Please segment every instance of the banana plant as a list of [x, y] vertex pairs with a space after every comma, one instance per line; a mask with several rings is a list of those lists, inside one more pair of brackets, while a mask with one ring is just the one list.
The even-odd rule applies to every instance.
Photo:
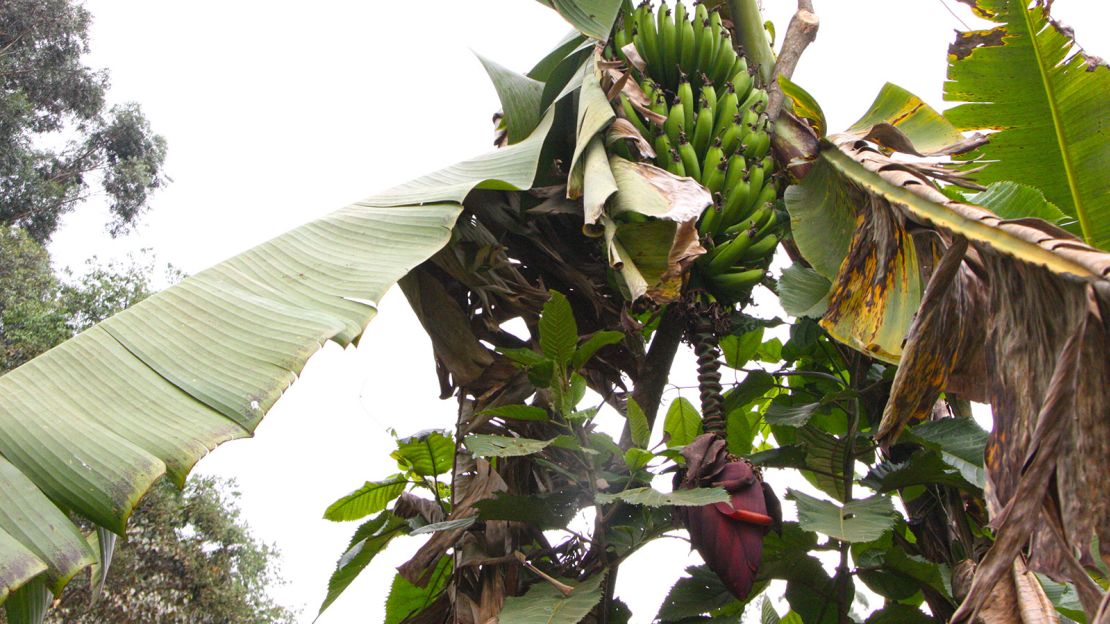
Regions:
[[[786, 580], [790, 620], [847, 622], [859, 580], [885, 599], [868, 621], [923, 621], [922, 603], [936, 618], [1015, 617], [1044, 612], [1051, 592], [1066, 613], [1105, 618], [1102, 589], [1089, 573], [1108, 553], [1085, 548], [1108, 534], [1096, 479], [1110, 462], [1105, 348], [1110, 339], [1110, 254], [1105, 253], [1107, 133], [1107, 69], [1077, 52], [1042, 4], [977, 0], [976, 10], [1001, 24], [995, 31], [957, 36], [948, 95], [969, 102], [943, 115], [892, 85], [853, 128], [828, 138], [819, 106], [788, 78], [803, 38], [786, 36], [777, 73], [768, 34], [752, 0], [635, 7], [623, 0], [549, 0], [576, 31], [524, 75], [483, 59], [502, 104], [496, 150], [370, 197], [219, 264], [125, 311], [0, 378], [0, 597], [12, 622], [36, 622], [69, 579], [108, 556], [138, 499], [162, 473], [181, 484], [197, 459], [224, 441], [249, 435], [322, 342], [356, 342], [387, 289], [398, 281], [433, 343], [442, 396], [459, 401], [454, 429], [398, 441], [398, 474], [371, 481], [327, 510], [329, 520], [363, 520], [331, 580], [325, 609], [396, 535], [430, 535], [414, 557], [399, 569], [387, 607], [387, 621], [606, 622], [628, 617], [613, 588], [622, 561], [670, 529], [675, 508], [707, 562], [674, 586], [657, 617], [662, 622], [735, 621], [772, 579]], [[698, 354], [700, 407], [680, 397], [658, 418], [670, 368], [683, 339]], [[814, 488], [790, 490], [797, 520], [779, 523], [761, 471], [794, 469]], [[753, 288], [775, 286], [793, 320], [786, 344], [763, 333], [781, 321], [750, 316]], [[991, 402], [996, 423], [989, 437], [960, 415], [968, 399]], [[593, 507], [593, 529], [552, 545], [542, 530], [566, 529], [575, 512]], [[1021, 95], [991, 77], [1000, 62], [1022, 69]], [[603, 408], [623, 416], [624, 434], [613, 438], [596, 429]], [[767, 272], [777, 248], [796, 262], [776, 280]], [[831, 549], [841, 560], [831, 576], [813, 555]], [[1047, 154], [1053, 165], [1029, 174], [1028, 153]], [[91, 540], [69, 519], [72, 513], [100, 528]], [[650, 485], [664, 471], [678, 473], [670, 492]], [[1040, 605], [986, 599], [1009, 591]], [[725, 389], [720, 359], [738, 378]], [[520, 335], [503, 328], [511, 318], [525, 321]], [[990, 136], [965, 136], [964, 130], [1000, 129]], [[1033, 572], [1070, 582], [1062, 590]], [[590, 388], [599, 403], [582, 408]], [[977, 158], [1000, 161], [980, 171]]]

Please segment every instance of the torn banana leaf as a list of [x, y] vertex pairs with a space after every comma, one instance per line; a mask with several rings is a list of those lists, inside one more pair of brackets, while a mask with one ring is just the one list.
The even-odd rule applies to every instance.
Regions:
[[[1090, 544], [1097, 535], [1103, 560], [1110, 559], [1110, 507], [1100, 495], [1110, 457], [1110, 396], [1110, 358], [1110, 255], [1081, 243], [1057, 227], [1035, 219], [1002, 220], [984, 208], [950, 200], [934, 186], [927, 169], [896, 161], [866, 143], [849, 139], [838, 145], [825, 144], [817, 166], [831, 169], [843, 187], [838, 195], [855, 199], [856, 231], [834, 282], [823, 324], [839, 339], [876, 356], [900, 352], [898, 371], [876, 440], [891, 445], [908, 423], [925, 418], [942, 391], [991, 404], [996, 421], [987, 446], [988, 500], [998, 530], [996, 546], [979, 567], [961, 617], [970, 615], [982, 602], [1022, 548], [1031, 548], [1031, 568], [1076, 583], [1090, 616], [1102, 595], [1080, 566], [1092, 556], [1085, 550], [1077, 561], [1070, 545]], [[896, 328], [908, 328], [903, 345]]]

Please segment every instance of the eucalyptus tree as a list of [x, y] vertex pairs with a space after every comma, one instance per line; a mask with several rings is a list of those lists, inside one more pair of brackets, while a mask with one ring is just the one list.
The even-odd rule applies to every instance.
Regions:
[[[398, 440], [396, 474], [376, 476], [325, 511], [333, 521], [361, 520], [330, 581], [324, 609], [398, 536], [429, 535], [414, 557], [399, 568], [386, 608], [385, 622], [626, 622], [629, 610], [613, 593], [622, 561], [645, 544], [683, 525], [706, 561], [673, 587], [656, 619], [666, 622], [735, 621], [773, 579], [784, 580], [791, 614], [782, 617], [763, 599], [763, 621], [1052, 621], [1058, 611], [1075, 620], [1106, 621], [1107, 500], [1097, 485], [1108, 464], [1106, 345], [1110, 337], [1109, 175], [1110, 70], [1082, 52], [1041, 3], [981, 0], [971, 3], [996, 28], [959, 34], [951, 49], [947, 96], [964, 103], [941, 114], [911, 93], [889, 84], [852, 128], [830, 135], [820, 105], [789, 77], [818, 24], [812, 5], [803, 0], [776, 56], [753, 1], [741, 0], [654, 12], [616, 0], [549, 1], [576, 31], [524, 75], [486, 63], [502, 103], [497, 150], [375, 195], [197, 274], [0, 378], [0, 508], [26, 511], [0, 514], [0, 576], [10, 615], [31, 622], [71, 576], [105, 556], [141, 494], [163, 473], [179, 483], [209, 448], [251, 432], [320, 343], [356, 341], [388, 287], [398, 281], [431, 338], [443, 397], [459, 402], [455, 427]], [[700, 407], [684, 399], [660, 405], [671, 366], [684, 339], [697, 352]], [[699, 134], [698, 116], [731, 101], [748, 74], [760, 95]], [[791, 320], [758, 318], [747, 305], [756, 284], [774, 287]], [[814, 487], [767, 493], [759, 473], [774, 468], [796, 471]], [[775, 278], [765, 274], [767, 234], [793, 264]], [[728, 201], [741, 182], [755, 188], [755, 212], [730, 213]], [[969, 417], [968, 401], [990, 402], [995, 424], [988, 435]], [[612, 438], [595, 427], [610, 409], [625, 419], [625, 433]], [[63, 513], [78, 513], [99, 527], [92, 546]], [[741, 134], [742, 160], [722, 159], [734, 119]], [[594, 511], [590, 531], [565, 530], [587, 508]], [[779, 496], [794, 502], [796, 519], [776, 520]], [[861, 585], [884, 599], [862, 616]], [[673, 472], [673, 490], [656, 489], [655, 476]], [[788, 339], [771, 338], [767, 328], [786, 324]], [[738, 382], [722, 384], [721, 356]], [[762, 132], [772, 137], [772, 157], [763, 157]], [[504, 329], [511, 319], [523, 319], [524, 333]], [[837, 564], [826, 570], [819, 553], [832, 552]], [[774, 182], [752, 184], [756, 168]]]

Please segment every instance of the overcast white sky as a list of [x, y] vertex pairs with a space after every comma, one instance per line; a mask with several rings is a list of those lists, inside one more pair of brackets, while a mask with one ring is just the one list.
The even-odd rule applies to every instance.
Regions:
[[[500, 106], [473, 51], [524, 72], [569, 30], [551, 10], [528, 0], [426, 0], [422, 2], [320, 0], [312, 2], [257, 1], [86, 0], [94, 17], [91, 64], [111, 69], [113, 102], [136, 100], [169, 144], [167, 169], [174, 182], [154, 197], [152, 210], [132, 235], [112, 241], [104, 234], [105, 212], [93, 202], [67, 217], [51, 248], [57, 266], [80, 266], [88, 256], [117, 257], [144, 246], [154, 248], [158, 259], [193, 273], [304, 222], [387, 187], [486, 150], [492, 137], [490, 114]], [[401, 296], [390, 293], [358, 350], [329, 345], [309, 362], [301, 378], [265, 420], [254, 439], [230, 443], [200, 463], [199, 471], [239, 479], [242, 511], [260, 539], [278, 544], [288, 585], [274, 593], [282, 603], [303, 609], [303, 622], [312, 621], [335, 562], [357, 524], [336, 525], [320, 518], [332, 500], [390, 470], [388, 426], [404, 435], [429, 427], [451, 427], [455, 415], [452, 402], [439, 402], [429, 347]], [[940, 107], [946, 49], [959, 23], [940, 0], [816, 0], [822, 30], [794, 76], [823, 106], [832, 129], [847, 128], [866, 108], [885, 81], [894, 81]], [[414, 548], [411, 544], [387, 552], [319, 621], [323, 624], [379, 621], [393, 569]], [[1107, 55], [1109, 11], [1102, 0], [1057, 0], [1055, 10], [1093, 54]], [[617, 591], [639, 608], [635, 622], [648, 622], [673, 578], [657, 573], [624, 577]], [[670, 540], [622, 570], [622, 574], [650, 560], [686, 560], [686, 545], [676, 540]], [[782, 35], [795, 3], [769, 0], [767, 14]], [[945, 0], [959, 16], [970, 20], [963, 4]]]

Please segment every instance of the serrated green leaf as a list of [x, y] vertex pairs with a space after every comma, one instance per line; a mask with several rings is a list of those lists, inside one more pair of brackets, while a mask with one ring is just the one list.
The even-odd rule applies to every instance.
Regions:
[[501, 105], [509, 144], [517, 143], [525, 138], [534, 130], [542, 116], [541, 102], [544, 84], [539, 81], [512, 71], [495, 62], [478, 55], [479, 60], [485, 69], [498, 95]]
[[401, 494], [408, 482], [403, 475], [398, 474], [385, 480], [374, 482], [367, 482], [360, 488], [338, 499], [328, 507], [324, 514], [324, 518], [333, 521], [345, 521], [356, 520], [384, 510], [387, 504]]
[[794, 264], [784, 270], [777, 284], [776, 290], [780, 298], [780, 302], [786, 312], [795, 317], [805, 317], [820, 318], [828, 307], [828, 295], [832, 285], [830, 280], [811, 268]]
[[791, 489], [786, 496], [797, 503], [799, 523], [805, 529], [822, 533], [838, 540], [852, 542], [865, 542], [877, 539], [894, 524], [896, 513], [888, 496], [877, 496], [848, 502], [841, 506], [835, 503], [818, 499], [796, 490]]
[[402, 470], [411, 470], [414, 474], [427, 477], [442, 474], [449, 471], [453, 465], [455, 444], [453, 439], [444, 432], [434, 430], [422, 432], [404, 439], [398, 440], [398, 448], [390, 455], [395, 459]]
[[904, 441], [917, 443], [927, 447], [945, 452], [982, 468], [984, 461], [984, 451], [988, 435], [972, 418], [947, 418], [939, 420], [926, 422], [911, 428], [905, 434]]
[[727, 366], [734, 369], [744, 368], [746, 364], [754, 358], [762, 342], [764, 331], [764, 327], [758, 327], [753, 330], [740, 335], [730, 335], [723, 337], [720, 341], [720, 348]]
[[909, 459], [902, 462], [885, 461], [873, 467], [859, 483], [879, 493], [884, 493], [917, 485], [940, 484], [963, 489], [969, 489], [974, 485], [965, 480], [956, 469], [942, 459], [941, 453], [931, 450], [915, 452]]
[[603, 571], [575, 586], [570, 596], [565, 596], [548, 582], [540, 581], [533, 585], [524, 595], [506, 598], [503, 608], [498, 618], [499, 624], [578, 624], [593, 608], [601, 598], [602, 591], [601, 584], [607, 572]]
[[378, 554], [396, 537], [405, 533], [409, 523], [389, 512], [384, 512], [363, 524], [357, 529], [349, 547], [339, 559], [336, 568], [328, 582], [328, 591], [318, 613], [323, 613], [343, 592]]
[[935, 622], [935, 619], [927, 615], [919, 609], [908, 605], [894, 603], [890, 603], [880, 610], [871, 614], [865, 622], [865, 624], [929, 624]]
[[594, 499], [600, 504], [610, 504], [618, 500], [631, 504], [651, 507], [672, 506], [701, 506], [721, 502], [727, 502], [729, 498], [727, 492], [720, 488], [700, 488], [684, 490], [678, 490], [668, 493], [661, 492], [650, 487], [641, 487], [614, 493], [599, 493]]
[[487, 457], [506, 457], [530, 455], [541, 451], [551, 444], [553, 440], [539, 440], [498, 435], [470, 435], [465, 438], [464, 443], [469, 451], [476, 456]]
[[641, 448], [630, 448], [624, 454], [624, 460], [626, 465], [629, 469], [633, 473], [643, 468], [654, 458], [654, 454]]
[[593, 334], [575, 351], [571, 364], [572, 368], [576, 370], [580, 368], [593, 357], [596, 352], [603, 347], [616, 344], [622, 341], [624, 337], [623, 333], [615, 331], [600, 331]]
[[516, 404], [500, 406], [483, 410], [481, 414], [489, 415], [511, 420], [532, 421], [548, 421], [548, 416], [547, 411], [539, 407]]
[[642, 409], [634, 399], [629, 398], [627, 405], [627, 417], [630, 435], [633, 443], [640, 448], [646, 448], [649, 442], [651, 432], [645, 415]]
[[523, 366], [533, 366], [549, 360], [545, 356], [531, 349], [525, 348], [502, 348], [497, 350], [513, 361]]
[[764, 597], [761, 604], [761, 624], [781, 624], [781, 619], [771, 603], [770, 598]]
[[577, 325], [569, 302], [564, 295], [555, 291], [549, 291], [550, 299], [544, 304], [539, 323], [540, 343], [543, 354], [560, 365], [564, 366], [570, 362], [576, 348], [578, 335]]
[[385, 606], [385, 615], [383, 624], [401, 624], [420, 613], [433, 604], [446, 586], [453, 570], [453, 557], [445, 556], [439, 559], [427, 585], [423, 588], [415, 586], [399, 574], [395, 575]]
[[669, 437], [666, 444], [670, 447], [683, 446], [691, 442], [702, 433], [702, 421], [697, 409], [687, 399], [680, 397], [673, 401], [668, 409], [664, 422], [664, 431]]

